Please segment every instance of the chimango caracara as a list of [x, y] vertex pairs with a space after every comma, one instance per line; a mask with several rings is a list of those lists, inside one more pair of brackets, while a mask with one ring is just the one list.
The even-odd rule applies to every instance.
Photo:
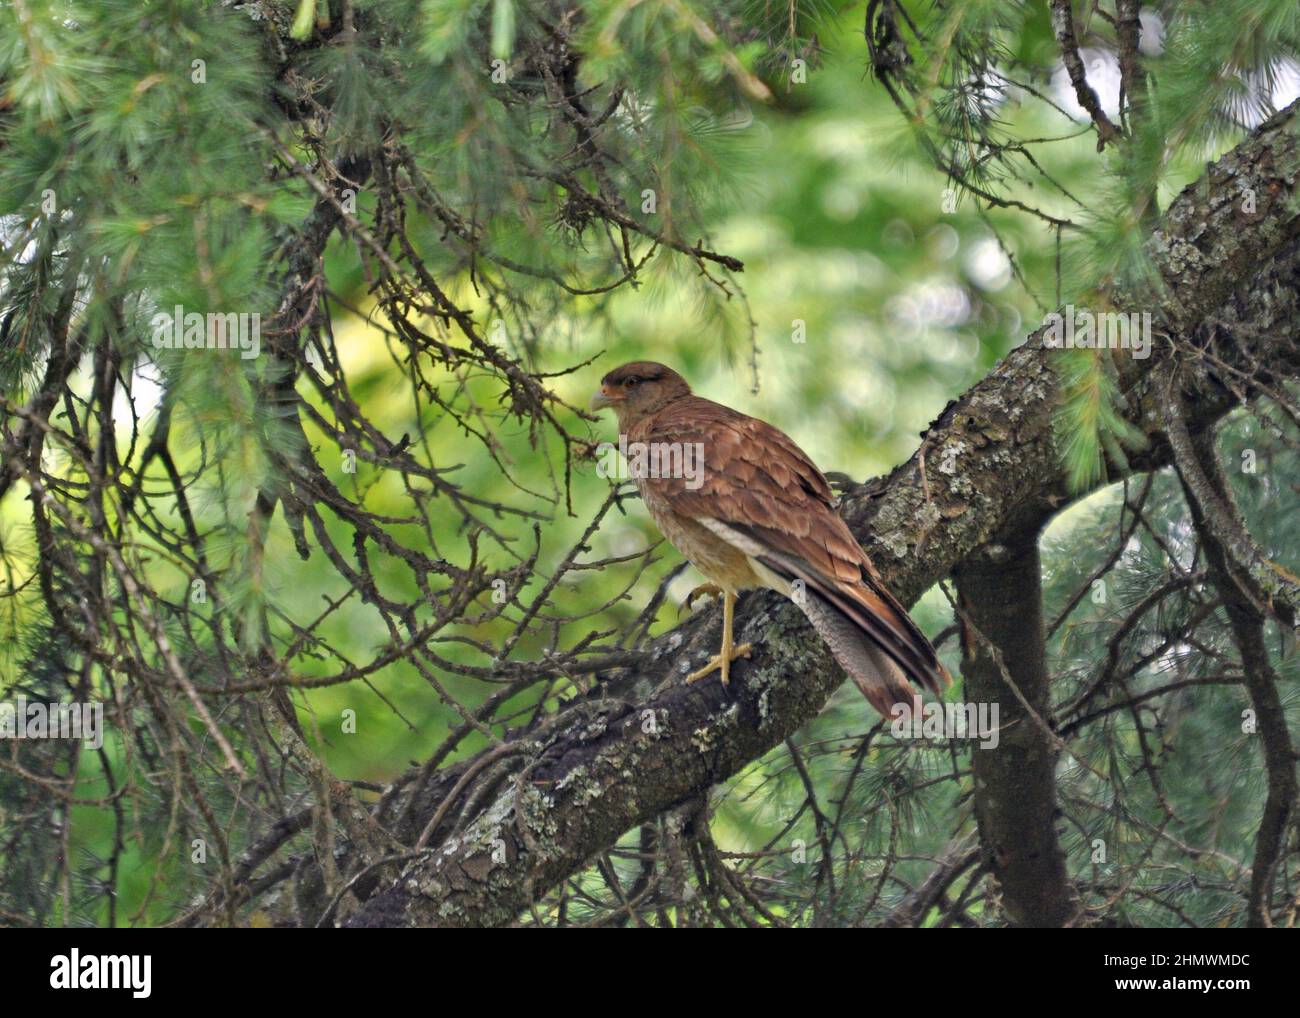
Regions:
[[[732, 660], [749, 654], [750, 644], [735, 646], [732, 629], [737, 592], [758, 587], [775, 590], [795, 601], [869, 702], [886, 717], [894, 703], [912, 703], [915, 684], [938, 694], [951, 680], [930, 644], [888, 590], [836, 509], [837, 501], [822, 473], [788, 436], [767, 423], [693, 394], [684, 379], [670, 368], [654, 362], [632, 362], [609, 372], [591, 401], [592, 410], [613, 407], [628, 450], [643, 451], [642, 463], [689, 463], [683, 450], [702, 450], [702, 469], [669, 471], [635, 468], [631, 471], [647, 509], [664, 536], [711, 582], [701, 590], [723, 595], [724, 614], [721, 652], [686, 679], [693, 682], [718, 670], [725, 686]], [[677, 457], [655, 456], [658, 450], [676, 450]]]

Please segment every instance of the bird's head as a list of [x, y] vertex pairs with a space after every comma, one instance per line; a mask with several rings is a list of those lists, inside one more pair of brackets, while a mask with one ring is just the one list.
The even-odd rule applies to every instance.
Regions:
[[607, 373], [602, 380], [600, 389], [593, 395], [589, 405], [592, 410], [600, 410], [608, 407], [614, 409], [622, 428], [648, 414], [656, 412], [675, 400], [690, 394], [690, 388], [681, 376], [667, 366], [655, 362], [641, 361], [625, 364]]

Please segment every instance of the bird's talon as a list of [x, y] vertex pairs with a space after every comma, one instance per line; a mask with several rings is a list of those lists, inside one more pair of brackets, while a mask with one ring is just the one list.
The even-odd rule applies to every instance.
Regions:
[[706, 677], [719, 667], [720, 659], [715, 656], [705, 666], [698, 670], [687, 675], [684, 681], [688, 684], [693, 683]]
[[710, 596], [716, 598], [722, 598], [725, 594], [722, 588], [715, 584], [707, 583], [698, 586], [688, 593], [679, 612], [679, 615], [690, 610], [695, 600], [702, 596]]
[[732, 648], [729, 656], [725, 658], [722, 654], [712, 656], [704, 666], [686, 676], [685, 682], [689, 684], [704, 678], [716, 671], [720, 671], [723, 686], [727, 687], [729, 680], [729, 664], [740, 657], [749, 658], [752, 648], [752, 644], [746, 643]]
[[[685, 681], [688, 684], [698, 681], [712, 674], [713, 672], [721, 669], [722, 659], [720, 655], [713, 655], [704, 666], [686, 676]], [[726, 683], [724, 680], [724, 687]]]

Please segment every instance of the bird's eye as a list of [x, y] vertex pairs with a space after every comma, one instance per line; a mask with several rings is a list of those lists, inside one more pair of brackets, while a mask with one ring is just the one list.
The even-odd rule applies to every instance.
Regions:
[[625, 388], [632, 388], [639, 384], [640, 380], [636, 377], [632, 377], [625, 380], [624, 383]]

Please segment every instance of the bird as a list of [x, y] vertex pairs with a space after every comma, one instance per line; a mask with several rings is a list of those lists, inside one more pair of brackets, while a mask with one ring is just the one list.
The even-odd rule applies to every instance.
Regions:
[[928, 640], [889, 590], [838, 511], [839, 501], [821, 471], [791, 438], [771, 424], [695, 394], [681, 374], [658, 362], [635, 360], [606, 373], [589, 404], [591, 410], [612, 409], [617, 418], [621, 450], [628, 455], [628, 471], [659, 532], [709, 581], [690, 593], [688, 607], [701, 593], [723, 598], [723, 628], [720, 651], [685, 679], [695, 683], [716, 671], [727, 687], [732, 662], [751, 653], [752, 645], [734, 643], [734, 609], [740, 591], [757, 588], [771, 589], [794, 601], [869, 703], [886, 718], [897, 704], [913, 705], [917, 685], [938, 696], [953, 681]]

